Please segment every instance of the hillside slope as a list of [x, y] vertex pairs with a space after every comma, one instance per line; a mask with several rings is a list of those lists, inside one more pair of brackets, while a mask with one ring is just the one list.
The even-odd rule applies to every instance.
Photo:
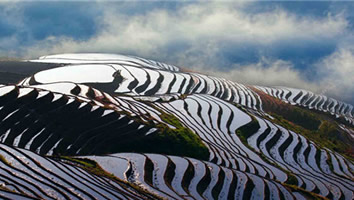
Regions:
[[[352, 105], [304, 90], [280, 87], [251, 86], [193, 72], [188, 72], [175, 66], [137, 57], [108, 54], [62, 54], [41, 57], [36, 60], [24, 61], [21, 65], [25, 65], [32, 69], [20, 71], [21, 67], [11, 69], [6, 62], [0, 63], [3, 73], [17, 73], [22, 75], [11, 77], [11, 83], [0, 86], [0, 165], [0, 197], [14, 199], [68, 198], [89, 199], [311, 199], [354, 199], [354, 109]], [[76, 186], [61, 176], [74, 178]]]

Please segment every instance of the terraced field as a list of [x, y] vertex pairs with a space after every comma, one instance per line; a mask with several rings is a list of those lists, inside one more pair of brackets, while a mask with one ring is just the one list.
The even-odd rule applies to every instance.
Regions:
[[272, 88], [268, 87], [263, 87], [257, 86], [256, 88], [276, 98], [280, 99], [285, 102], [289, 103], [293, 105], [297, 105], [329, 113], [338, 117], [343, 117], [349, 122], [354, 125], [354, 110], [353, 106], [344, 102], [339, 101], [335, 99], [326, 97], [327, 96], [312, 93], [312, 92], [300, 89], [277, 87]]
[[[303, 90], [280, 87], [251, 86], [193, 72], [186, 72], [175, 66], [135, 57], [105, 54], [64, 54], [43, 57], [25, 62], [38, 66], [15, 84], [0, 85], [0, 198], [11, 199], [292, 199], [354, 199], [354, 164], [351, 149], [354, 153], [354, 110], [352, 105], [328, 97]], [[270, 110], [269, 99], [279, 104], [272, 107], [284, 107], [279, 101], [289, 103], [286, 109], [295, 108], [318, 121], [318, 130], [308, 130], [307, 126], [301, 127], [301, 123], [276, 115]], [[325, 123], [331, 126], [331, 144], [309, 137], [308, 133], [321, 134]], [[340, 144], [342, 137], [349, 146], [348, 152], [336, 150], [335, 144]]]
[[[189, 158], [152, 154], [119, 153], [108, 156], [89, 156], [85, 158], [91, 159], [97, 162], [107, 171], [124, 180], [135, 183], [157, 194], [162, 194], [164, 198], [185, 199], [256, 199], [294, 199], [298, 196], [302, 196], [297, 192], [292, 192], [278, 182], [250, 173], [220, 166], [210, 162]], [[122, 166], [118, 170], [116, 166]]]
[[151, 194], [137, 189], [124, 181], [117, 178], [109, 178], [104, 175], [99, 175], [80, 168], [78, 165], [63, 159], [61, 160], [41, 156], [31, 151], [16, 148], [1, 144], [0, 146], [1, 160], [0, 173], [1, 188], [0, 197], [6, 199], [95, 199], [144, 199], [155, 198]]

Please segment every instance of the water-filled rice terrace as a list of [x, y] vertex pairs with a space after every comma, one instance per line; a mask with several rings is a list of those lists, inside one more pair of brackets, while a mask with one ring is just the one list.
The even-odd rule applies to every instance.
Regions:
[[37, 59], [18, 62], [0, 62], [0, 76], [6, 76], [7, 83], [0, 84], [0, 198], [7, 199], [317, 199], [354, 199], [354, 109], [352, 105], [322, 95], [318, 95], [306, 90], [282, 87], [270, 87], [246, 85], [221, 78], [187, 71], [175, 66], [137, 57], [107, 54], [61, 54], [41, 57]]

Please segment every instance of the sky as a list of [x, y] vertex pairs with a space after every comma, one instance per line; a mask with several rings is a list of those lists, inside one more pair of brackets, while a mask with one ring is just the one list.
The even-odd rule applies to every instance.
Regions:
[[123, 1], [67, 1], [63, 2], [51, 1], [0, 1], [0, 58], [15, 58], [28, 59], [50, 54], [84, 52], [115, 53], [138, 56], [172, 64], [207, 74], [226, 78], [241, 83], [270, 86], [283, 86], [306, 89], [321, 94], [327, 95], [349, 103], [354, 104], [354, 11], [354, 2], [322, 1], [305, 2], [301, 1], [243, 1], [239, 2], [227, 1]]

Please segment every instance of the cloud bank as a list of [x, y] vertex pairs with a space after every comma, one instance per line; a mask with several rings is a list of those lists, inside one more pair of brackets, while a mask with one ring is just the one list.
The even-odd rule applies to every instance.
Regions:
[[[264, 58], [259, 62], [255, 64], [234, 67], [230, 70], [222, 71], [214, 69], [196, 68], [195, 71], [202, 71], [207, 74], [225, 78], [231, 80], [248, 84], [266, 86], [285, 86], [306, 89], [321, 94], [328, 95], [334, 98], [342, 100], [353, 104], [354, 84], [354, 53], [353, 49], [339, 49], [339, 50], [330, 55], [325, 57], [312, 65], [311, 71], [303, 72], [295, 68], [295, 67], [292, 63], [281, 60], [268, 60]], [[314, 73], [314, 76], [318, 76], [317, 80], [313, 81], [306, 79], [304, 73]]]
[[323, 88], [323, 92], [324, 94], [328, 93], [337, 98], [352, 101], [351, 103], [353, 104], [354, 92], [354, 48], [343, 48], [328, 56], [323, 59], [316, 64], [317, 69], [321, 78], [320, 86], [319, 87]]
[[[24, 42], [20, 34], [9, 33], [1, 32], [0, 37], [0, 54], [10, 56], [17, 56], [25, 58], [34, 58], [42, 55], [69, 52], [100, 52], [130, 54], [157, 60], [201, 71], [233, 80], [250, 84], [267, 85], [279, 85], [303, 88], [337, 97], [345, 101], [354, 102], [353, 73], [353, 48], [347, 46], [347, 41], [354, 41], [352, 23], [345, 12], [337, 7], [335, 12], [327, 11], [318, 16], [292, 12], [276, 4], [262, 10], [258, 4], [254, 2], [233, 3], [229, 2], [217, 3], [213, 2], [201, 3], [152, 2], [145, 5], [136, 7], [138, 3], [116, 3], [95, 3], [85, 7], [89, 10], [86, 14], [84, 9], [78, 5], [76, 15], [69, 11], [61, 17], [55, 23], [61, 28], [65, 23], [69, 24], [68, 31], [58, 28], [53, 32], [47, 31], [42, 35], [32, 30], [29, 26], [36, 27], [37, 32], [41, 29], [39, 24], [43, 23], [50, 26], [53, 22], [33, 21], [30, 25], [25, 23], [29, 7], [4, 7], [17, 15], [6, 14], [8, 24], [14, 25], [15, 29], [22, 28], [29, 39]], [[47, 17], [48, 11], [38, 18]], [[49, 10], [54, 8], [47, 6]], [[70, 28], [74, 33], [70, 34]]]

